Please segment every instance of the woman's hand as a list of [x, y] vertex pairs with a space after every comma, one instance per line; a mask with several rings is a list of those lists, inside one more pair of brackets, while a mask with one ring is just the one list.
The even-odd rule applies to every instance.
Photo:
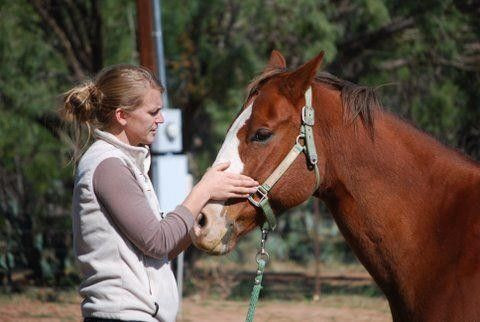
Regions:
[[209, 200], [226, 200], [232, 198], [246, 198], [252, 193], [256, 192], [259, 183], [247, 176], [225, 172], [226, 169], [230, 166], [230, 162], [225, 162], [211, 167], [193, 189], [182, 204], [188, 208], [196, 218], [197, 215]]
[[258, 182], [249, 177], [244, 175], [225, 172], [226, 169], [230, 166], [230, 162], [224, 162], [209, 168], [197, 185], [198, 189], [207, 194], [209, 200], [226, 200], [232, 198], [245, 198], [256, 191], [259, 184]]

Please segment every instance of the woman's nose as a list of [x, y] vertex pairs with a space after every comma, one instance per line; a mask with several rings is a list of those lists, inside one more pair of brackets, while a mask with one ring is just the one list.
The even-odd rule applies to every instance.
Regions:
[[158, 116], [155, 120], [155, 121], [158, 125], [158, 123], [161, 123], [159, 124], [164, 123], [164, 118], [162, 114], [160, 112]]

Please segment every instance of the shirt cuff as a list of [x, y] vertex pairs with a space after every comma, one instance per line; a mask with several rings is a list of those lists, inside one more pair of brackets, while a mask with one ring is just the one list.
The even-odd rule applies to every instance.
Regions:
[[189, 230], [193, 227], [194, 223], [194, 219], [193, 215], [190, 210], [186, 207], [182, 205], [179, 205], [171, 212], [179, 216], [185, 223]]

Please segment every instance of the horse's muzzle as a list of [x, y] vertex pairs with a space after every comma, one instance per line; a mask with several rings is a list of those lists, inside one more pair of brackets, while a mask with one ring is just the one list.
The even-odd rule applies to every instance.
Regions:
[[220, 255], [228, 253], [235, 246], [234, 223], [227, 218], [226, 214], [226, 210], [224, 206], [220, 204], [208, 204], [197, 217], [190, 233], [192, 241], [196, 247], [208, 253], [216, 255]]

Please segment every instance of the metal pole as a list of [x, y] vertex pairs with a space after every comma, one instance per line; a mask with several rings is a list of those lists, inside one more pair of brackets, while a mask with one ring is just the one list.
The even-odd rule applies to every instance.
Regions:
[[166, 75], [164, 54], [163, 39], [162, 27], [161, 16], [161, 0], [152, 0], [154, 20], [154, 27], [153, 34], [155, 41], [157, 61], [157, 71], [161, 82], [165, 89], [163, 96], [164, 108], [168, 109], [170, 107], [169, 104], [167, 90], [167, 84]]
[[[155, 190], [161, 206], [164, 210], [173, 209], [191, 189], [191, 180], [188, 174], [188, 168], [186, 155], [177, 153], [182, 151], [181, 125], [181, 114], [179, 109], [170, 109], [167, 91], [167, 84], [165, 68], [163, 44], [163, 37], [161, 25], [161, 11], [160, 0], [137, 0], [137, 20], [139, 35], [139, 48], [141, 64], [156, 73], [165, 89], [163, 100], [165, 109], [163, 113], [168, 122], [163, 125], [156, 137], [155, 142], [151, 145], [152, 159], [152, 177]], [[179, 312], [181, 307], [183, 284], [183, 274], [184, 252], [177, 256], [177, 284], [179, 296]]]
[[[164, 109], [169, 109], [169, 103], [167, 89], [167, 84], [165, 63], [163, 42], [163, 38], [161, 18], [161, 0], [152, 0], [153, 12], [153, 22], [154, 20], [153, 34], [155, 41], [156, 52], [157, 62], [157, 71], [161, 82], [165, 89], [163, 96]], [[182, 301], [183, 295], [183, 277], [184, 255], [184, 251], [177, 256], [177, 269], [176, 273], [178, 293], [179, 297], [179, 306], [178, 311], [181, 312]], [[191, 190], [191, 186], [187, 188]]]

